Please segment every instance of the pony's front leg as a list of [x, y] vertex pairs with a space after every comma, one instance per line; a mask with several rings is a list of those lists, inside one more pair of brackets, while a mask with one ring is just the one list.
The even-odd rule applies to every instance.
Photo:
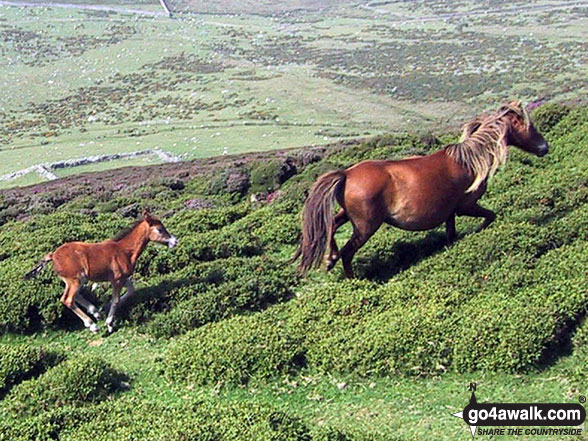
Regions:
[[447, 243], [448, 245], [454, 242], [456, 238], [455, 216], [455, 212], [447, 219], [446, 224], [446, 237]]
[[107, 328], [109, 333], [111, 333], [115, 330], [113, 324], [117, 308], [119, 304], [120, 300], [120, 292], [123, 284], [120, 282], [112, 282], [112, 287], [113, 291], [111, 304], [109, 313], [106, 322]]
[[492, 211], [481, 206], [475, 203], [462, 209], [457, 214], [474, 217], [483, 217], [484, 221], [476, 231], [481, 231], [489, 226], [496, 218], [496, 214]]

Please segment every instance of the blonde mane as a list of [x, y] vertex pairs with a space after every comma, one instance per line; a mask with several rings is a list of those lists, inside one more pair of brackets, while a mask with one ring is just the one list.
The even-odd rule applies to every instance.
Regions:
[[520, 101], [510, 103], [501, 107], [498, 111], [491, 114], [477, 116], [464, 125], [460, 143], [448, 146], [445, 151], [451, 158], [471, 172], [475, 179], [466, 192], [474, 192], [486, 180], [492, 177], [499, 167], [506, 162], [508, 155], [508, 146], [505, 139], [508, 127], [508, 120], [504, 118], [509, 112], [513, 112], [522, 118], [528, 128], [530, 124], [529, 114]]

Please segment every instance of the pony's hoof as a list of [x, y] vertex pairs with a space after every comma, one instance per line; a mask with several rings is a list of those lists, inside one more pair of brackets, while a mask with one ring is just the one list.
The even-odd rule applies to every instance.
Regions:
[[329, 258], [326, 262], [326, 271], [330, 271], [335, 265], [336, 263], [336, 259]]
[[96, 323], [92, 323], [88, 328], [92, 333], [98, 333], [99, 329], [97, 324]]
[[112, 334], [114, 331], [114, 325], [111, 323], [107, 323], [107, 329], [109, 334]]
[[96, 311], [93, 313], [93, 317], [97, 320], [101, 320], [102, 316], [98, 311]]

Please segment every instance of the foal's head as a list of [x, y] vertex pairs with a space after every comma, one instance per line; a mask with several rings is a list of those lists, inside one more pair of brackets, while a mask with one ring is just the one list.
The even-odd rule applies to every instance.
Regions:
[[158, 219], [152, 216], [148, 210], [143, 211], [143, 222], [146, 222], [149, 228], [148, 233], [148, 239], [151, 241], [162, 244], [165, 244], [172, 248], [176, 246], [178, 242], [177, 238], [169, 233], [164, 226], [162, 222]]
[[549, 147], [543, 136], [539, 133], [532, 123], [527, 110], [523, 108], [520, 101], [518, 102], [512, 102], [500, 108], [498, 112], [507, 123], [507, 127], [505, 135], [505, 141], [507, 145], [514, 145], [522, 150], [535, 155], [541, 157], [547, 154]]

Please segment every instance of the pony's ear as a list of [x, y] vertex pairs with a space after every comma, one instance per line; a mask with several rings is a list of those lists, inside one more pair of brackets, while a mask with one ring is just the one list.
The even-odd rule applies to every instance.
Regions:
[[512, 101], [507, 104], [503, 105], [499, 110], [499, 112], [504, 112], [505, 114], [511, 112], [515, 113], [519, 116], [523, 116], [524, 112], [524, 108], [522, 102], [523, 101], [518, 100], [516, 101]]

